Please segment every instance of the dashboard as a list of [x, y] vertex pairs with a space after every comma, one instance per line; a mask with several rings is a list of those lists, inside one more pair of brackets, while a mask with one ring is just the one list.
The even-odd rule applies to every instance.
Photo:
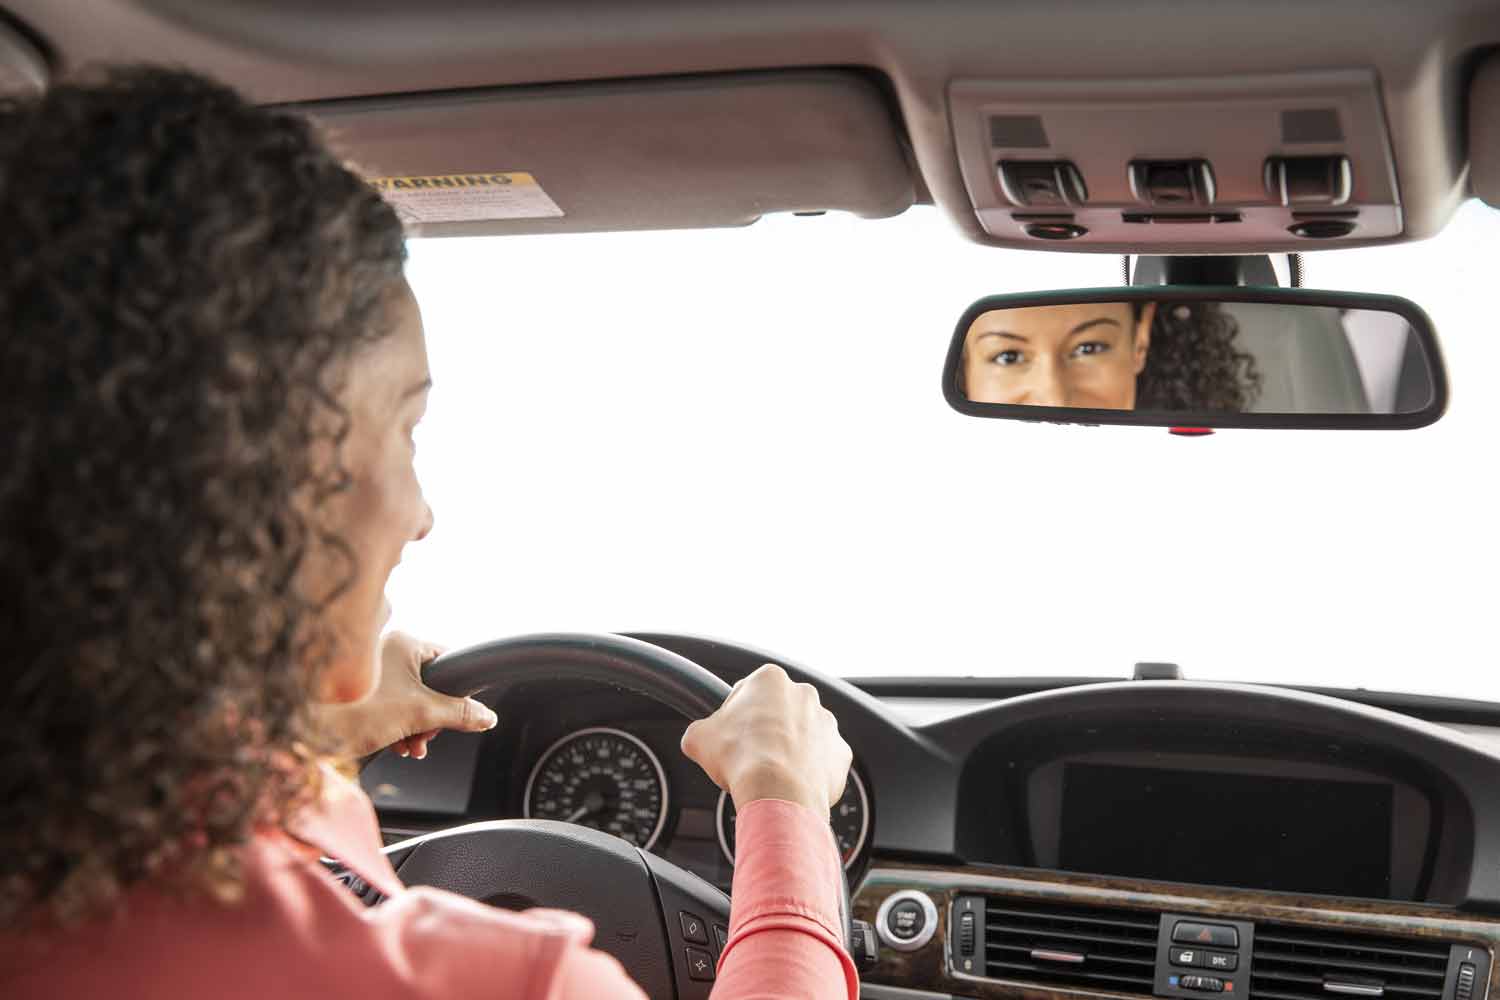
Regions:
[[[361, 778], [376, 804], [387, 843], [465, 822], [486, 819], [529, 818], [561, 820], [604, 830], [675, 863], [727, 892], [732, 884], [735, 811], [732, 801], [678, 749], [688, 721], [638, 694], [583, 684], [558, 682], [514, 691], [498, 706], [502, 721], [491, 733], [478, 736], [445, 734], [430, 745], [428, 760], [418, 762], [389, 755], [376, 758]], [[872, 817], [871, 801], [857, 760], [841, 797], [829, 817], [848, 871], [867, 860]]]
[[[817, 686], [854, 752], [855, 768], [830, 817], [854, 891], [854, 912], [876, 930], [880, 945], [862, 972], [867, 997], [1161, 996], [1242, 991], [1256, 1000], [1316, 1000], [1331, 994], [1409, 1000], [1485, 1000], [1500, 922], [1500, 718], [1493, 706], [1406, 698], [1395, 711], [1354, 700], [1277, 688], [1170, 681], [1047, 684], [993, 697], [917, 680], [850, 684], [746, 647], [691, 636], [636, 635], [688, 657], [732, 683], [770, 660]], [[382, 754], [362, 774], [389, 842], [476, 820], [534, 817], [589, 824], [661, 856], [727, 892], [733, 880], [733, 805], [678, 748], [687, 721], [636, 693], [558, 680], [500, 692], [493, 699], [501, 725], [482, 736], [443, 734], [422, 762]]]

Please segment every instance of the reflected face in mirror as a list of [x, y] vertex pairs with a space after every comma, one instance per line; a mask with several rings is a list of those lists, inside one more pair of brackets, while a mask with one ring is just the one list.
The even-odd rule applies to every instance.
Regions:
[[1156, 306], [1151, 302], [1136, 310], [1129, 302], [1106, 302], [994, 310], [980, 314], [971, 325], [965, 338], [961, 368], [962, 387], [969, 399], [976, 402], [1101, 409], [1133, 409], [1136, 405], [1136, 382], [1147, 361]]

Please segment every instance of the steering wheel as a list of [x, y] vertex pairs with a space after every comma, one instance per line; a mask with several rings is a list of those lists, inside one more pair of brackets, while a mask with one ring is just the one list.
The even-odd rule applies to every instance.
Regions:
[[[729, 922], [729, 897], [693, 873], [607, 833], [551, 820], [504, 820], [469, 824], [392, 845], [385, 850], [405, 884], [433, 886], [514, 910], [538, 906], [576, 911], [592, 919], [596, 929], [594, 946], [616, 957], [650, 997], [707, 998]], [[541, 680], [587, 680], [621, 688], [652, 698], [692, 720], [713, 713], [728, 696], [730, 685], [691, 660], [648, 643], [617, 635], [551, 633], [499, 640], [445, 654], [423, 668], [424, 682], [445, 694], [466, 696]], [[848, 913], [846, 885], [843, 912]]]

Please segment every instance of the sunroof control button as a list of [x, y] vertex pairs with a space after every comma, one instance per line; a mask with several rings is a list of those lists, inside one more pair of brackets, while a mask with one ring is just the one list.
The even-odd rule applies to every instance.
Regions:
[[1214, 175], [1210, 164], [1205, 160], [1140, 160], [1129, 163], [1129, 180], [1132, 192], [1138, 201], [1157, 206], [1173, 207], [1206, 206], [1214, 204], [1216, 193]]
[[1061, 208], [1083, 204], [1087, 199], [1087, 190], [1082, 177], [1075, 165], [1069, 161], [1001, 161], [997, 168], [1000, 185], [1006, 197], [1015, 205], [1034, 208]]
[[1295, 207], [1318, 206], [1339, 206], [1348, 202], [1352, 192], [1352, 170], [1348, 157], [1340, 155], [1333, 156], [1273, 157], [1265, 162], [1265, 183], [1268, 193], [1282, 204]]

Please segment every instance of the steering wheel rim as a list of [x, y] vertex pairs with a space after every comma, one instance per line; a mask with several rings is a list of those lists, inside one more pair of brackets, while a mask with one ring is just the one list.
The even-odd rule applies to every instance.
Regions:
[[711, 714], [722, 704], [732, 688], [724, 681], [688, 658], [649, 643], [621, 635], [580, 633], [536, 633], [479, 644], [439, 656], [423, 669], [423, 680], [429, 687], [446, 694], [462, 697], [537, 680], [588, 680], [632, 691], [669, 706], [691, 720]]
[[[702, 978], [719, 954], [718, 936], [729, 924], [729, 898], [694, 873], [615, 837], [587, 827], [542, 820], [502, 820], [476, 823], [389, 846], [386, 851], [404, 882], [446, 889], [494, 905], [517, 909], [537, 906], [583, 913], [595, 924], [594, 946], [615, 956], [649, 995], [706, 1000], [713, 983]], [[503, 692], [490, 700], [500, 702], [505, 689], [536, 681], [583, 680], [625, 689], [655, 700], [694, 720], [714, 712], [729, 694], [731, 685], [687, 658], [641, 640], [612, 634], [538, 633], [489, 642], [442, 655], [423, 668], [424, 683], [454, 697]], [[690, 916], [705, 923], [697, 937], [685, 937]]]
[[[557, 873], [574, 857], [584, 866], [595, 864], [613, 876], [584, 882], [611, 899], [608, 906], [590, 906], [576, 898], [564, 907], [588, 913], [602, 932], [601, 914], [617, 917], [633, 909], [645, 913], [641, 892], [628, 890], [632, 881], [655, 889], [648, 909], [662, 916], [684, 906], [728, 923], [728, 898], [696, 875], [640, 848], [630, 848], [597, 831], [549, 821], [506, 820], [475, 824], [434, 838], [421, 838], [413, 850], [395, 844], [388, 851], [402, 856], [397, 869], [406, 878], [424, 872], [419, 881], [492, 902], [500, 898], [532, 899], [544, 906], [548, 895], [541, 883], [526, 881], [538, 871]], [[479, 644], [442, 655], [423, 668], [424, 683], [442, 693], [464, 697], [538, 681], [583, 680], [625, 689], [660, 702], [692, 720], [714, 713], [729, 695], [731, 686], [692, 660], [651, 643], [616, 634], [536, 633]], [[678, 940], [680, 925], [666, 918], [662, 934], [669, 941], [667, 968], [648, 956], [644, 968], [630, 960], [639, 957], [640, 927], [594, 944], [615, 955], [640, 982], [673, 980], [679, 998], [691, 998], [711, 986], [689, 972], [694, 940]], [[469, 849], [479, 842], [532, 858], [516, 872], [492, 857], [473, 863], [487, 851]], [[840, 879], [840, 907], [846, 947], [852, 944], [848, 884]], [[630, 854], [637, 855], [647, 877], [641, 884], [631, 869]], [[472, 866], [467, 873], [452, 870], [463, 858]]]

